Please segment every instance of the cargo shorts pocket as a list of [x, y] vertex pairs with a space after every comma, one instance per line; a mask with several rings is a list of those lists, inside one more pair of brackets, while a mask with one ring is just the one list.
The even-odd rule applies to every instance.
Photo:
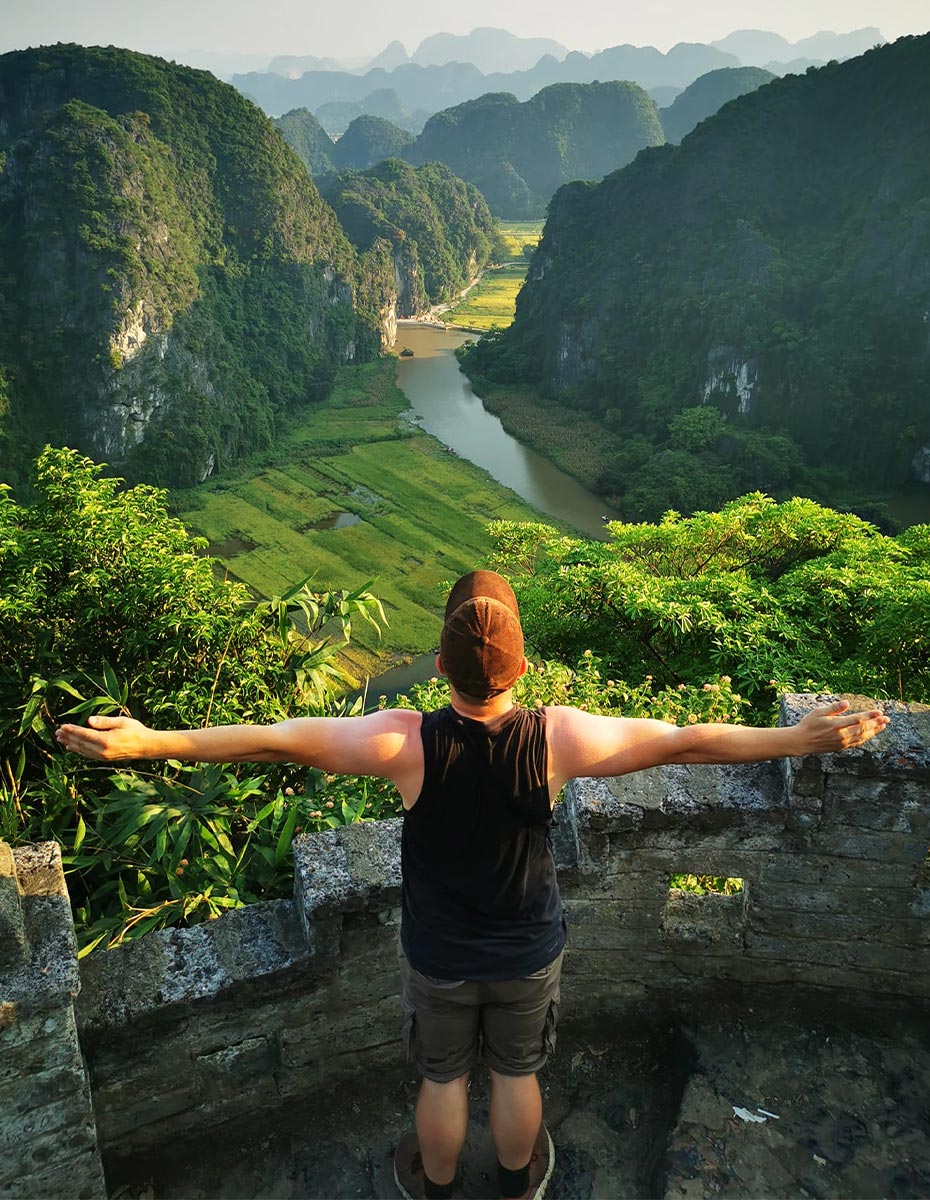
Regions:
[[406, 994], [402, 994], [401, 998], [402, 1014], [403, 1018], [402, 1035], [407, 1061], [411, 1063], [417, 1063], [417, 1019], [415, 1006]]
[[543, 1031], [543, 1050], [546, 1055], [555, 1053], [560, 1006], [558, 992], [550, 1002]]

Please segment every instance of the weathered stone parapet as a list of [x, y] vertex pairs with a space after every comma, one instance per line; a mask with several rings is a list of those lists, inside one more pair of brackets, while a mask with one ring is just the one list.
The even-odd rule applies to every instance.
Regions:
[[12, 1198], [76, 1197], [80, 1200], [95, 1200], [106, 1195], [89, 1088], [75, 1025], [73, 1001], [79, 987], [74, 932], [58, 847], [50, 843], [11, 850], [0, 842], [0, 983], [0, 1196]]
[[286, 1098], [298, 1098], [346, 1076], [389, 1061], [401, 1062], [397, 953], [400, 888], [400, 821], [361, 824], [295, 840], [294, 900], [252, 905], [195, 928], [160, 931], [109, 952], [92, 954], [81, 966], [83, 988], [78, 1009], [82, 1042], [91, 1069], [101, 1144], [117, 1158], [151, 1150], [179, 1131], [188, 1137], [213, 1130], [217, 1124], [273, 1110]]
[[[814, 986], [901, 997], [930, 997], [930, 901], [926, 865], [930, 833], [930, 708], [886, 701], [882, 706], [893, 718], [886, 731], [861, 748], [831, 755], [736, 767], [673, 766], [612, 780], [578, 780], [570, 787], [580, 850], [578, 883], [565, 893], [573, 947], [566, 959], [566, 989], [590, 1000], [598, 994], [615, 998], [622, 981], [631, 996], [667, 991], [686, 979], [691, 991], [698, 984], [798, 981]], [[670, 877], [680, 873], [740, 877], [744, 890], [733, 896], [683, 894], [670, 888]], [[814, 706], [839, 697], [795, 694], [783, 700], [781, 723], [795, 724]], [[876, 707], [874, 700], [847, 696], [852, 711]]]

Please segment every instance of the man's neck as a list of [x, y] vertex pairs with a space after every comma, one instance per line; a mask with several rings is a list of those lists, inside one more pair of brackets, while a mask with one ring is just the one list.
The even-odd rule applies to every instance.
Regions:
[[508, 713], [514, 706], [511, 689], [487, 700], [477, 703], [463, 697], [456, 692], [455, 688], [450, 686], [450, 704], [457, 713], [470, 719], [485, 722], [490, 722]]

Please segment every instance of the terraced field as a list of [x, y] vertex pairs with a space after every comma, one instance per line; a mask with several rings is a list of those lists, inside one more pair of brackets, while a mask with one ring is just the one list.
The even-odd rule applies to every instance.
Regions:
[[212, 550], [231, 572], [262, 595], [280, 594], [311, 573], [315, 589], [354, 587], [369, 581], [384, 604], [390, 626], [380, 643], [373, 631], [358, 625], [346, 663], [360, 681], [404, 657], [430, 651], [437, 644], [445, 584], [481, 562], [491, 547], [485, 524], [494, 519], [539, 520], [539, 514], [481, 470], [457, 457], [406, 419], [407, 400], [395, 385], [396, 361], [392, 358], [342, 370], [331, 399], [307, 412], [277, 448], [272, 461], [225, 475], [221, 480], [175, 496], [175, 506], [188, 526], [209, 540]]

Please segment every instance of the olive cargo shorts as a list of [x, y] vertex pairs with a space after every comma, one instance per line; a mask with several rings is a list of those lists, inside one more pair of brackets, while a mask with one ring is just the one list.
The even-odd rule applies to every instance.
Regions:
[[475, 1065], [480, 1047], [487, 1065], [500, 1075], [521, 1076], [537, 1072], [555, 1048], [562, 953], [543, 969], [523, 979], [500, 981], [452, 981], [431, 979], [412, 968], [401, 951], [402, 1001], [406, 1054], [425, 1078], [438, 1083], [448, 1083], [468, 1073]]

